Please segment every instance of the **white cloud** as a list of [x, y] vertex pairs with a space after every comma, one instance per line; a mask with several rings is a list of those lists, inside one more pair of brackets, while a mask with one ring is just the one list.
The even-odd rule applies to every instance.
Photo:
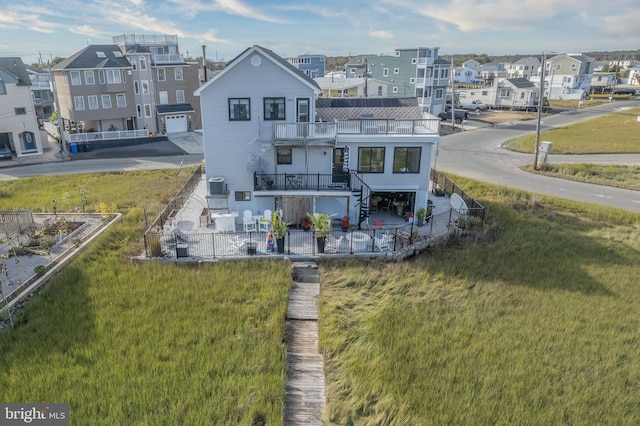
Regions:
[[393, 34], [391, 31], [383, 30], [379, 30], [377, 31], [373, 31], [369, 32], [369, 35], [374, 38], [386, 40], [391, 39], [393, 39]]
[[93, 26], [89, 25], [83, 25], [79, 26], [70, 26], [67, 28], [70, 32], [81, 35], [86, 37], [103, 38], [107, 38], [114, 35], [113, 34], [98, 30], [98, 29]]
[[271, 16], [256, 8], [250, 6], [238, 0], [215, 0], [210, 3], [203, 3], [197, 0], [168, 0], [173, 4], [179, 6], [184, 15], [192, 18], [201, 13], [206, 12], [210, 12], [221, 11], [233, 15], [237, 15], [256, 20], [274, 23], [286, 23], [282, 19]]

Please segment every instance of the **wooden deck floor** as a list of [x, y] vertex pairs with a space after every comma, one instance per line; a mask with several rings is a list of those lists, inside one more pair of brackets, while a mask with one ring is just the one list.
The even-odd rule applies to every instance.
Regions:
[[318, 307], [317, 300], [320, 289], [316, 263], [311, 262], [294, 262], [293, 269], [294, 286], [290, 294], [287, 318], [287, 373], [285, 387], [285, 411], [284, 422], [285, 426], [304, 425], [322, 425], [321, 416], [325, 406], [325, 384], [323, 359], [318, 350]]

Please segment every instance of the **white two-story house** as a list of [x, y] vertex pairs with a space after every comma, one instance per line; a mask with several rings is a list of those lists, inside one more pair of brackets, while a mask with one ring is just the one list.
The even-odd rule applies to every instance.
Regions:
[[31, 82], [25, 66], [19, 57], [0, 57], [0, 148], [8, 147], [16, 157], [43, 154], [42, 142], [30, 88]]
[[[228, 66], [195, 92], [200, 98], [202, 115], [206, 172], [209, 185], [208, 208], [222, 212], [242, 212], [248, 209], [257, 215], [267, 210], [282, 210], [284, 221], [299, 225], [311, 212], [333, 214], [338, 218], [349, 216], [351, 225], [366, 221], [374, 200], [382, 199], [384, 194], [402, 193], [411, 211], [427, 204], [433, 149], [439, 141], [439, 118], [423, 119], [416, 99], [388, 99], [400, 115], [404, 109], [414, 112], [413, 118], [384, 115], [384, 99], [322, 99], [321, 109], [316, 103], [316, 97], [322, 92], [317, 83], [270, 50], [253, 45], [231, 61]], [[334, 108], [341, 108], [334, 119], [331, 113]], [[377, 108], [367, 107], [366, 102], [376, 103]], [[346, 105], [358, 101], [363, 105]]]

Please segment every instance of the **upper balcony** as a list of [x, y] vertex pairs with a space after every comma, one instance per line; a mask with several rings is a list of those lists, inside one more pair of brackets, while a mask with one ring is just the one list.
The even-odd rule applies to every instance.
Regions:
[[361, 134], [372, 135], [439, 135], [440, 119], [407, 119], [403, 120], [381, 119], [360, 119], [342, 120], [335, 122], [307, 123], [275, 123], [273, 127], [275, 145], [307, 144], [324, 145], [334, 146], [338, 135], [342, 134], [357, 135]]
[[153, 59], [156, 64], [171, 63], [180, 63], [184, 62], [184, 59], [183, 54], [179, 53], [175, 53], [173, 54], [155, 54], [153, 55]]

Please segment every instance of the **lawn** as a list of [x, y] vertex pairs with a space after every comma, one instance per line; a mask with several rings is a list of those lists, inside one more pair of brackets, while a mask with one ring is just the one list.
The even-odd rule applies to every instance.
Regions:
[[101, 236], [70, 264], [36, 297], [29, 302], [14, 331], [7, 329], [0, 331], [0, 402], [70, 402], [72, 424], [281, 424], [286, 362], [284, 347], [284, 320], [290, 283], [290, 266], [276, 262], [220, 263], [186, 267], [157, 263], [133, 264], [129, 258], [142, 252], [141, 237], [144, 227], [144, 207], [151, 218], [177, 192], [191, 172], [170, 170], [21, 179], [3, 183], [0, 192], [3, 208], [34, 207], [35, 211], [50, 210], [54, 198], [61, 211], [81, 203], [84, 192], [87, 211], [99, 211], [101, 203], [124, 213], [124, 220]]
[[640, 270], [640, 215], [526, 194], [458, 178], [454, 179], [488, 207], [495, 236], [487, 242], [461, 249], [454, 240], [445, 249], [434, 249], [411, 262], [379, 265], [357, 260], [325, 263], [321, 268], [321, 343], [325, 354], [328, 407], [326, 417], [331, 423], [367, 425], [382, 424], [639, 424], [640, 364], [637, 355], [640, 350], [640, 294], [637, 287]]
[[553, 163], [544, 165], [540, 170], [534, 171], [531, 165], [524, 167], [525, 170], [550, 176], [590, 183], [640, 191], [640, 166], [620, 165], [609, 165], [587, 164], [584, 163], [574, 164]]
[[[540, 134], [540, 141], [553, 141], [552, 153], [565, 154], [629, 153], [640, 153], [640, 145], [638, 135], [640, 131], [640, 122], [636, 119], [640, 114], [640, 108], [633, 108], [574, 124], [570, 126], [544, 131]], [[522, 152], [533, 153], [535, 148], [535, 134], [525, 136], [515, 139], [509, 142], [507, 147], [512, 150]]]

